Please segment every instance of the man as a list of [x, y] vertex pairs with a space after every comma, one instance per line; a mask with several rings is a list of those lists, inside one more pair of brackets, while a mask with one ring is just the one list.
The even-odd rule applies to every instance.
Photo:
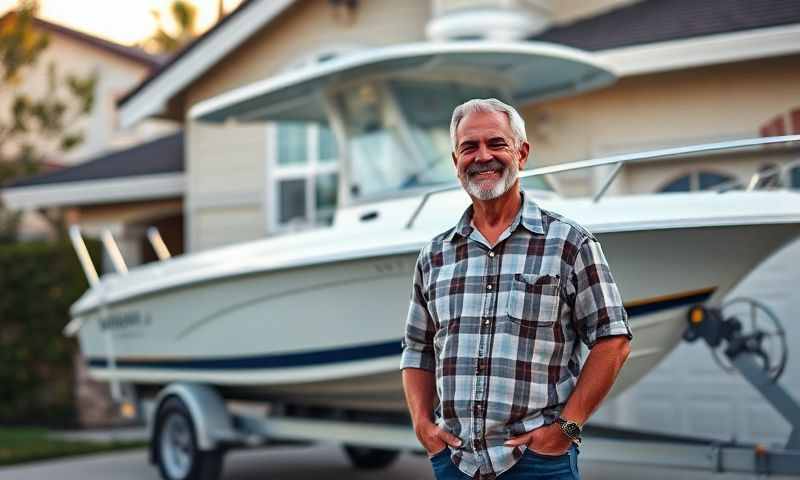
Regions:
[[[433, 239], [421, 252], [416, 266], [402, 359], [404, 389], [416, 434], [430, 456], [437, 479], [475, 478], [492, 479], [501, 474], [504, 479], [578, 479], [576, 452], [582, 426], [609, 391], [628, 354], [631, 335], [621, 298], [597, 240], [584, 227], [537, 206], [520, 188], [518, 173], [525, 165], [530, 150], [523, 121], [515, 109], [495, 99], [475, 99], [455, 108], [451, 122], [452, 156], [459, 180], [473, 201], [456, 226]], [[579, 341], [592, 349], [581, 369]], [[433, 418], [436, 395], [440, 399]]]

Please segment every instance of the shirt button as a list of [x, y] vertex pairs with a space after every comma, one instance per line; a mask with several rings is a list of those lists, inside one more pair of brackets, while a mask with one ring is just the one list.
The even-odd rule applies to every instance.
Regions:
[[491, 284], [489, 284], [488, 286], [487, 284], [487, 289], [489, 290], [493, 290], [491, 289], [493, 288]]
[[484, 325], [488, 326], [490, 324], [490, 320], [487, 318], [485, 318], [484, 321]]
[[495, 256], [495, 252], [493, 251], [489, 251], [488, 254], [488, 256], [493, 258]]

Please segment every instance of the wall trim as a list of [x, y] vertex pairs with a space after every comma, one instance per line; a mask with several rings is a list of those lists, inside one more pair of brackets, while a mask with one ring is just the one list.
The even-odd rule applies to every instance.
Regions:
[[619, 76], [629, 76], [710, 65], [743, 61], [800, 53], [800, 24], [763, 28], [740, 32], [719, 34], [597, 51], [597, 56]]
[[167, 173], [96, 180], [78, 181], [3, 189], [0, 194], [7, 207], [13, 209], [31, 209], [58, 206], [69, 206], [91, 204], [103, 204], [170, 197], [183, 197], [185, 192], [185, 173]]

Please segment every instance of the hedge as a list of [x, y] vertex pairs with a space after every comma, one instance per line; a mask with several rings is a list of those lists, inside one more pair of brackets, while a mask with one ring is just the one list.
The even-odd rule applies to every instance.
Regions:
[[[77, 341], [63, 336], [62, 329], [69, 320], [69, 307], [86, 291], [88, 284], [71, 245], [67, 243], [28, 242], [30, 243], [0, 244], [0, 399], [0, 424], [30, 424], [48, 426], [72, 426], [75, 418], [74, 381], [72, 357], [77, 347]], [[100, 258], [100, 244], [88, 241], [87, 246], [94, 260]]]

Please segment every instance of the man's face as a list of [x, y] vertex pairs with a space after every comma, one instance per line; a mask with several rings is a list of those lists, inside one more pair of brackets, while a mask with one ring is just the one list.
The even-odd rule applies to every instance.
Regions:
[[481, 200], [489, 200], [499, 197], [508, 191], [516, 182], [519, 170], [523, 168], [528, 156], [529, 145], [525, 142], [517, 146], [507, 115], [501, 112], [475, 112], [469, 114], [461, 120], [456, 131], [456, 145], [453, 158], [459, 179], [464, 189], [472, 196]]

